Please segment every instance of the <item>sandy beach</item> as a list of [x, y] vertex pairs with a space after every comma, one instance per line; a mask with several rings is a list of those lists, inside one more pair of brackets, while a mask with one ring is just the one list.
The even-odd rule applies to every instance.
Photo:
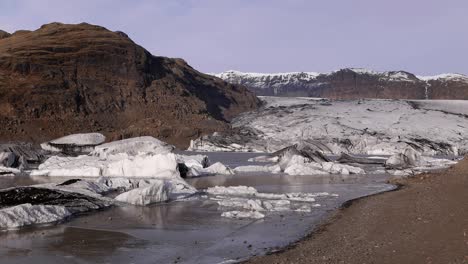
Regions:
[[468, 162], [466, 158], [452, 168], [443, 171], [423, 174], [410, 178], [393, 182], [402, 186], [399, 190], [385, 193], [360, 199], [347, 203], [329, 219], [313, 232], [301, 241], [279, 252], [266, 256], [253, 258], [246, 263], [269, 263], [399, 263], [468, 263]]

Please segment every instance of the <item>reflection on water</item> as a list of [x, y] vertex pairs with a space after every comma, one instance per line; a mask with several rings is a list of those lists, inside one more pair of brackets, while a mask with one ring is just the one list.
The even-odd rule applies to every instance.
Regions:
[[[222, 175], [190, 179], [187, 181], [198, 188], [220, 185], [228, 186], [243, 185], [253, 186], [262, 192], [321, 192], [338, 193], [339, 197], [324, 197], [317, 201], [323, 206], [313, 209], [312, 213], [298, 213], [288, 212], [274, 213], [261, 220], [237, 220], [222, 218], [217, 205], [212, 201], [201, 199], [152, 205], [146, 207], [130, 206], [114, 207], [103, 211], [78, 217], [60, 225], [29, 228], [17, 231], [0, 232], [0, 255], [1, 263], [162, 263], [218, 263], [223, 261], [241, 259], [257, 254], [263, 254], [268, 250], [284, 246], [301, 238], [334, 209], [347, 200], [393, 188], [393, 186], [385, 184], [386, 175], [362, 175], [298, 176], [255, 174], [243, 174], [241, 175]], [[5, 177], [0, 179], [0, 187], [35, 184], [53, 181], [60, 182], [64, 179], [42, 177]], [[231, 153], [227, 154], [211, 153], [210, 158], [213, 162], [220, 161], [235, 166], [249, 164], [246, 160], [259, 154]]]
[[70, 227], [65, 227], [62, 233], [52, 235], [50, 238], [51, 242], [46, 247], [47, 251], [73, 256], [79, 254], [80, 258], [91, 261], [95, 261], [104, 257], [103, 252], [107, 254], [115, 254], [116, 251], [121, 248], [132, 248], [141, 247], [146, 244], [144, 240], [139, 240], [131, 236], [124, 233], [101, 230]]

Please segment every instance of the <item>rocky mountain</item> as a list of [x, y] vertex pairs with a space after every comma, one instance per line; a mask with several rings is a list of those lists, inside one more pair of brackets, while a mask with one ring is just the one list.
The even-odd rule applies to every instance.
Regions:
[[468, 76], [457, 74], [444, 74], [436, 76], [425, 77], [417, 76], [409, 72], [401, 71], [378, 72], [363, 69], [348, 68], [328, 73], [301, 72], [269, 74], [249, 73], [234, 71], [229, 71], [214, 75], [233, 84], [243, 84], [258, 95], [273, 96], [302, 96], [341, 99], [374, 98], [389, 99], [468, 99]]
[[225, 129], [229, 126], [228, 121], [239, 113], [257, 108], [259, 100], [243, 86], [230, 84], [218, 78], [198, 72], [183, 60], [151, 55], [148, 51], [136, 44], [124, 32], [113, 32], [102, 27], [84, 23], [76, 25], [54, 23], [45, 25], [34, 31], [18, 31], [12, 34], [0, 31], [0, 141], [21, 140], [40, 142], [75, 132], [102, 132], [110, 139], [143, 135], [151, 135], [180, 146], [188, 144], [189, 140], [202, 134]]

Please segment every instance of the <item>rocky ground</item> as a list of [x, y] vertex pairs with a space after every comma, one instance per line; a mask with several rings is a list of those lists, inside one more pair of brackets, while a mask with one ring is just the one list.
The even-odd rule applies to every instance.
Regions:
[[252, 264], [263, 263], [370, 263], [468, 263], [468, 180], [468, 160], [465, 159], [455, 166], [442, 172], [425, 174], [396, 182], [403, 185], [400, 190], [360, 199], [347, 204], [329, 220], [303, 240], [281, 252], [262, 257], [254, 258], [247, 262]]

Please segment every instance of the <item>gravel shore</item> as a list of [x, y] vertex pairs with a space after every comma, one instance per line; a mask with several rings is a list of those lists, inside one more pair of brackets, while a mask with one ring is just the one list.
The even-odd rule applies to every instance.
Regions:
[[402, 186], [398, 191], [389, 192], [356, 200], [347, 204], [311, 234], [301, 241], [280, 252], [265, 256], [253, 258], [247, 262], [251, 264], [300, 263], [400, 263], [423, 263], [427, 264], [446, 263], [468, 263], [468, 159], [466, 158], [453, 167], [444, 171], [423, 174], [407, 179], [393, 182]]

